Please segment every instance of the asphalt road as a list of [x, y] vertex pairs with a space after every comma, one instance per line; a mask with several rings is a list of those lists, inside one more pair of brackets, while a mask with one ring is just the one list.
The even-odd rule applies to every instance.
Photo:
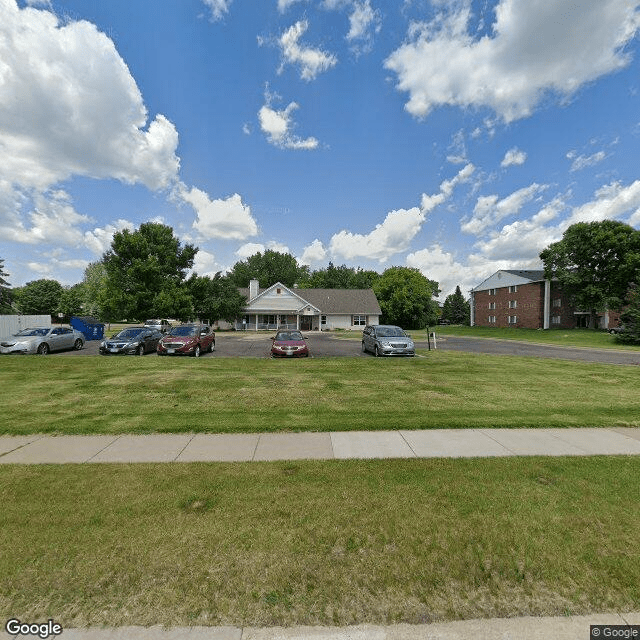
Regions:
[[[640, 366], [640, 351], [631, 351], [561, 347], [518, 341], [448, 336], [437, 338], [437, 349], [474, 353], [484, 353], [494, 355], [509, 355], [551, 358], [578, 361]], [[202, 354], [202, 358], [231, 357], [249, 357], [266, 358], [270, 357], [271, 333], [235, 332], [217, 332], [216, 337], [216, 350], [210, 354]], [[329, 357], [374, 357], [370, 354], [362, 354], [359, 340], [347, 339], [328, 333], [314, 333], [310, 332], [306, 334], [312, 357], [318, 358]], [[54, 353], [49, 357], [98, 355], [99, 341], [87, 342], [83, 350]], [[418, 349], [427, 349], [427, 342], [417, 342]], [[153, 353], [143, 357], [158, 357]]]

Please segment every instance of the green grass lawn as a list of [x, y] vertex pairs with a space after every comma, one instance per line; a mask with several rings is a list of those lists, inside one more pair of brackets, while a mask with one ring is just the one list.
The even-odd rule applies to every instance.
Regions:
[[54, 433], [66, 434], [180, 432], [216, 432], [221, 433], [499, 427], [640, 426], [640, 399], [637, 368], [555, 360], [432, 351], [422, 358], [396, 360], [343, 358], [278, 361], [259, 359], [189, 359], [70, 357], [46, 358], [4, 357], [0, 374], [3, 402], [0, 423], [1, 434]]
[[540, 616], [640, 609], [640, 536], [636, 535], [640, 516], [640, 458], [628, 457], [592, 457], [588, 458], [542, 458], [307, 462], [285, 463], [126, 465], [9, 465], [0, 467], [0, 617], [33, 621], [51, 618], [65, 626], [109, 625], [276, 625], [423, 622], [483, 617]]

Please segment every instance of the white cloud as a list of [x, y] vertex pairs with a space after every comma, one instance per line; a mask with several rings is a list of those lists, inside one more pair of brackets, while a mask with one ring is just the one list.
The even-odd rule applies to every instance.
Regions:
[[574, 172], [598, 164], [605, 159], [606, 155], [604, 151], [600, 151], [589, 156], [579, 155], [578, 155], [573, 151], [567, 153], [567, 158], [573, 161], [569, 171]]
[[303, 139], [293, 134], [292, 131], [296, 126], [292, 119], [292, 112], [298, 108], [298, 103], [292, 102], [283, 110], [276, 110], [271, 108], [270, 101], [274, 97], [267, 92], [266, 98], [268, 103], [263, 105], [258, 114], [261, 128], [270, 143], [279, 148], [297, 150], [312, 150], [318, 147], [318, 140], [314, 137], [310, 137]]
[[300, 0], [278, 0], [277, 5], [278, 11], [281, 13], [285, 13], [290, 7], [296, 3], [302, 1]]
[[456, 261], [452, 253], [443, 250], [440, 244], [434, 244], [429, 248], [423, 249], [407, 255], [406, 265], [418, 269], [427, 277], [438, 282], [442, 292], [439, 297], [443, 301], [450, 294], [454, 292], [457, 285], [461, 287], [463, 294], [467, 298], [467, 293], [476, 283], [475, 270]]
[[432, 195], [422, 194], [421, 207], [424, 213], [429, 213], [437, 206], [441, 204], [451, 197], [453, 190], [457, 185], [468, 181], [476, 169], [472, 163], [467, 163], [458, 173], [455, 177], [450, 180], [446, 180], [441, 183], [439, 193]]
[[323, 244], [319, 239], [315, 239], [312, 243], [304, 248], [302, 256], [299, 259], [299, 263], [305, 265], [311, 265], [320, 263], [325, 261], [327, 257], [327, 252]]
[[125, 229], [131, 231], [135, 231], [135, 225], [131, 222], [123, 219], [119, 219], [113, 224], [108, 224], [101, 228], [94, 228], [93, 230], [85, 232], [84, 237], [84, 245], [95, 254], [100, 256], [110, 249], [114, 234]]
[[222, 270], [220, 266], [217, 262], [214, 254], [202, 249], [199, 249], [195, 256], [193, 267], [190, 273], [196, 273], [200, 276], [205, 276], [212, 277]]
[[211, 13], [212, 20], [217, 21], [221, 20], [229, 11], [230, 6], [234, 0], [203, 0], [204, 4], [210, 9]]
[[405, 108], [414, 116], [425, 117], [435, 107], [446, 105], [492, 109], [506, 122], [529, 116], [546, 95], [553, 94], [567, 99], [585, 84], [625, 67], [631, 58], [624, 48], [634, 37], [640, 23], [637, 11], [639, 0], [586, 0], [580, 3], [534, 2], [527, 0], [500, 0], [495, 10], [495, 21], [490, 34], [475, 40], [470, 32], [471, 2], [467, 1], [440, 5], [441, 13], [431, 22], [411, 26], [408, 41], [392, 53], [385, 62], [385, 67], [397, 73], [398, 89], [410, 95]]
[[380, 33], [382, 20], [380, 11], [372, 8], [369, 0], [356, 0], [353, 5], [353, 10], [349, 17], [350, 28], [346, 38], [352, 45], [353, 51], [357, 54], [366, 53], [372, 49], [374, 34]]
[[279, 72], [283, 70], [285, 64], [297, 65], [300, 69], [301, 79], [309, 81], [315, 79], [318, 74], [326, 71], [337, 64], [337, 57], [321, 50], [301, 45], [299, 41], [302, 36], [307, 30], [309, 26], [307, 19], [297, 22], [284, 32], [278, 42], [282, 52], [283, 60]]
[[586, 222], [601, 221], [607, 219], [623, 219], [628, 216], [636, 218], [640, 207], [640, 179], [627, 186], [623, 186], [618, 181], [602, 187], [595, 192], [595, 199], [574, 209], [572, 213], [565, 223], [565, 227], [578, 222]]
[[257, 253], [264, 253], [267, 249], [281, 253], [289, 253], [289, 247], [275, 241], [271, 241], [266, 244], [260, 243], [246, 243], [238, 248], [235, 252], [235, 255], [242, 260], [244, 260]]
[[535, 183], [534, 184], [516, 191], [501, 200], [497, 195], [481, 196], [477, 201], [472, 217], [467, 220], [463, 220], [461, 224], [461, 230], [466, 233], [480, 233], [491, 226], [508, 216], [517, 214], [524, 205], [530, 201], [543, 190], [547, 187], [546, 186]]
[[389, 212], [382, 224], [377, 225], [375, 229], [366, 235], [356, 234], [343, 230], [332, 236], [329, 249], [332, 254], [350, 260], [357, 258], [375, 259], [384, 262], [392, 255], [407, 249], [411, 241], [420, 230], [425, 219], [425, 214], [417, 207], [408, 210], [402, 209]]
[[527, 154], [515, 147], [506, 152], [505, 156], [501, 163], [501, 167], [505, 168], [506, 167], [514, 165], [522, 165], [526, 162]]
[[257, 224], [251, 213], [251, 208], [243, 203], [240, 195], [235, 194], [225, 199], [211, 199], [207, 193], [195, 187], [187, 189], [186, 185], [180, 183], [172, 195], [175, 200], [187, 203], [196, 211], [196, 219], [192, 226], [206, 239], [218, 238], [223, 239], [237, 239], [242, 240], [258, 233]]
[[3, 82], [0, 97], [0, 146], [3, 150], [0, 177], [23, 188], [47, 189], [56, 183], [76, 175], [98, 178], [115, 178], [127, 183], [141, 183], [154, 190], [166, 187], [176, 178], [180, 161], [175, 154], [178, 142], [177, 130], [163, 115], [157, 115], [150, 123], [139, 89], [111, 40], [91, 23], [84, 21], [61, 23], [52, 12], [30, 8], [20, 9], [14, 0], [3, 0], [0, 4], [0, 76]]

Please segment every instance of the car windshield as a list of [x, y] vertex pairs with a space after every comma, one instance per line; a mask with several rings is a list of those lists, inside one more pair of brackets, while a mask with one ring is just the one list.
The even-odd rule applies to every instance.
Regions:
[[139, 328], [128, 328], [130, 329], [125, 329], [119, 332], [115, 337], [121, 339], [130, 339], [138, 337], [145, 329]]
[[376, 332], [377, 337], [402, 337], [407, 336], [402, 329], [398, 327], [379, 327]]
[[145, 325], [161, 325], [161, 321], [156, 319], [152, 319], [150, 320], [146, 320]]
[[284, 332], [277, 332], [275, 339], [277, 341], [299, 341], [303, 340], [302, 334], [297, 331], [288, 331]]
[[198, 328], [193, 326], [180, 326], [171, 330], [169, 335], [174, 336], [191, 336], [198, 335]]
[[30, 329], [25, 329], [15, 334], [15, 336], [45, 336], [51, 330], [47, 328], [28, 328]]

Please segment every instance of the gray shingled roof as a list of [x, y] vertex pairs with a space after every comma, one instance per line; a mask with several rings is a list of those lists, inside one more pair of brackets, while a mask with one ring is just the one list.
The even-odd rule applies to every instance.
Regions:
[[543, 270], [503, 270], [509, 273], [521, 277], [526, 278], [533, 282], [545, 280]]
[[[358, 314], [381, 315], [381, 310], [377, 299], [372, 289], [310, 289], [292, 288], [291, 290], [325, 314]], [[240, 288], [239, 293], [248, 299], [249, 295], [249, 288]], [[267, 289], [259, 288], [258, 295]]]

